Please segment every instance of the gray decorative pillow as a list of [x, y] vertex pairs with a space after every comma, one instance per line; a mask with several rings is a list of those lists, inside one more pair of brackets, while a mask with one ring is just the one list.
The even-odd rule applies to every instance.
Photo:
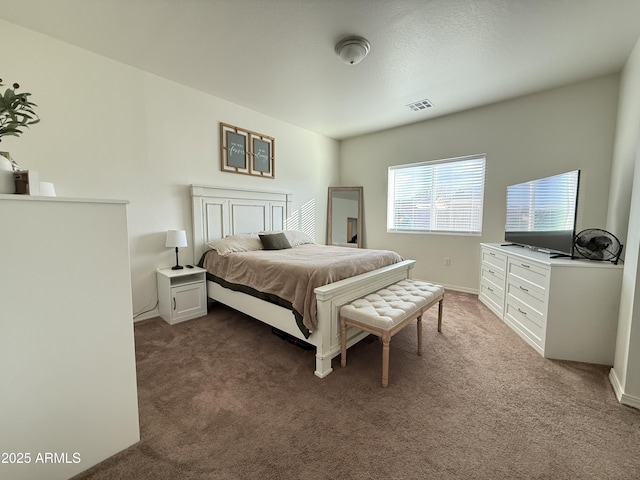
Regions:
[[265, 250], [274, 250], [287, 249], [292, 248], [286, 236], [282, 231], [278, 233], [264, 234], [259, 234], [260, 239]]

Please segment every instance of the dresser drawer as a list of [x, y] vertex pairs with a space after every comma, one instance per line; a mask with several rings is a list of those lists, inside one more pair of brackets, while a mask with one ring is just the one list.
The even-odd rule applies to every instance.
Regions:
[[480, 286], [480, 299], [489, 304], [497, 314], [501, 316], [503, 312], [504, 306], [504, 293], [503, 288], [498, 286], [494, 284], [489, 281], [483, 281]]
[[505, 278], [504, 273], [504, 269], [501, 270], [490, 264], [484, 263], [481, 266], [481, 282], [487, 281], [487, 280], [496, 285], [500, 285], [501, 291], [503, 288]]
[[492, 249], [482, 248], [482, 263], [492, 266], [496, 270], [500, 272], [504, 272], [506, 267], [507, 257], [504, 253], [491, 250]]
[[525, 305], [533, 309], [542, 317], [544, 317], [546, 310], [546, 300], [543, 293], [539, 288], [533, 287], [530, 285], [521, 283], [510, 277], [506, 287], [506, 295], [510, 297], [514, 297]]
[[528, 288], [536, 290], [543, 296], [548, 296], [549, 276], [549, 269], [538, 264], [514, 257], [510, 257], [507, 266], [507, 275], [508, 279], [512, 278]]
[[539, 347], [543, 347], [544, 323], [543, 317], [534, 309], [520, 302], [512, 297], [509, 297], [506, 302], [505, 309], [505, 316], [509, 322], [513, 324], [525, 335]]

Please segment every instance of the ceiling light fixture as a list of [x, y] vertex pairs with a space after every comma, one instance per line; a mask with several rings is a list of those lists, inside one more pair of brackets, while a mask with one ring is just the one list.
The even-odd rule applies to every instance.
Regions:
[[335, 51], [341, 60], [345, 63], [351, 65], [357, 64], [364, 59], [370, 50], [370, 45], [368, 41], [361, 37], [353, 36], [351, 37], [347, 37], [336, 44]]

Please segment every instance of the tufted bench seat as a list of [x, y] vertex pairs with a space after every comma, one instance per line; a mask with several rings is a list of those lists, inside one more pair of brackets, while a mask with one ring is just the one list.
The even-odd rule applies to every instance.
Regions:
[[346, 326], [352, 326], [380, 337], [383, 343], [382, 370], [382, 387], [388, 387], [389, 349], [390, 338], [415, 319], [417, 319], [418, 347], [418, 356], [422, 353], [422, 316], [425, 311], [438, 302], [439, 307], [438, 314], [438, 332], [441, 332], [442, 318], [442, 306], [444, 295], [444, 290], [442, 286], [415, 280], [407, 279], [395, 283], [376, 292], [342, 306], [340, 310], [341, 338], [341, 366], [346, 367]]

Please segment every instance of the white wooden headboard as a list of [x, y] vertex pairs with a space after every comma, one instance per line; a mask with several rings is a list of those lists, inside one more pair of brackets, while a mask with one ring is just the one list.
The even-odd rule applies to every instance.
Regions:
[[196, 263], [207, 249], [207, 242], [230, 235], [275, 230], [284, 230], [290, 209], [291, 194], [261, 191], [232, 189], [197, 185], [191, 185], [194, 259]]

